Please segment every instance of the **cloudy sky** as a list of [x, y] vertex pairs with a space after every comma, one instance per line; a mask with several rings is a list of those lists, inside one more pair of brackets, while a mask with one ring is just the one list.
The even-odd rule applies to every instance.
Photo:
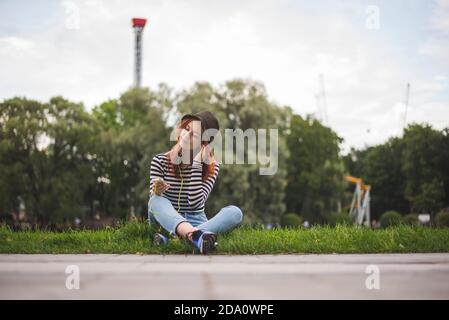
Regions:
[[282, 105], [289, 105], [301, 115], [317, 112], [316, 94], [320, 91], [318, 76], [323, 73], [327, 102], [327, 123], [345, 139], [344, 149], [380, 143], [402, 131], [406, 82], [411, 84], [407, 122], [429, 122], [437, 128], [449, 127], [449, 0], [358, 0], [317, 0], [313, 1], [275, 0], [165, 0], [138, 1], [128, 0], [42, 0], [36, 1], [0, 0], [0, 100], [19, 95], [44, 101], [55, 95], [62, 95], [72, 100], [83, 102], [88, 109], [109, 98], [116, 98], [133, 84], [133, 35], [130, 19], [135, 16], [149, 18], [144, 34], [143, 85], [154, 88], [162, 81], [177, 89], [189, 88], [195, 81], [208, 81], [217, 86], [232, 78], [247, 78], [262, 81], [266, 86], [270, 99]]

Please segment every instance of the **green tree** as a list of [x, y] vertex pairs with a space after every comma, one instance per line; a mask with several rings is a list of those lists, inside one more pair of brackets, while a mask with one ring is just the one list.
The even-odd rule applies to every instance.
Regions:
[[111, 100], [94, 108], [93, 114], [102, 127], [96, 158], [96, 170], [99, 180], [97, 189], [98, 197], [98, 208], [107, 215], [123, 217], [133, 214], [146, 216], [148, 196], [150, 162], [154, 154], [165, 151], [168, 147], [170, 131], [166, 124], [169, 113], [174, 107], [170, 89], [165, 85], [161, 84], [157, 91], [152, 91], [147, 88], [132, 89], [122, 94], [118, 100]]
[[394, 210], [405, 213], [410, 212], [420, 213], [425, 212], [435, 213], [442, 207], [449, 205], [448, 193], [449, 189], [449, 146], [448, 129], [441, 131], [436, 130], [428, 125], [412, 124], [404, 132], [404, 136], [392, 138], [383, 144], [362, 150], [352, 150], [350, 154], [345, 157], [345, 162], [349, 172], [364, 179], [368, 184], [372, 185], [371, 200], [373, 217], [378, 218], [383, 211]]
[[398, 138], [392, 138], [384, 144], [369, 148], [360, 162], [362, 166], [360, 177], [364, 179], [366, 183], [372, 185], [371, 196], [371, 214], [373, 219], [378, 219], [383, 212], [390, 210], [396, 210], [400, 212], [407, 212], [409, 209], [409, 204], [404, 195], [404, 190], [406, 181], [403, 173], [401, 169], [402, 163], [403, 142]]
[[[0, 166], [1, 170], [0, 185], [0, 207], [3, 212], [17, 212], [19, 208], [20, 196], [27, 196], [28, 213], [33, 213], [37, 216], [43, 214], [39, 205], [40, 199], [40, 187], [38, 174], [36, 170], [45, 166], [42, 163], [45, 158], [45, 154], [38, 147], [39, 141], [44, 135], [44, 128], [46, 124], [45, 109], [43, 105], [37, 101], [18, 98], [14, 98], [3, 101], [0, 105], [0, 122], [1, 126], [0, 137]], [[35, 200], [32, 205], [31, 200], [34, 198]], [[35, 208], [31, 208], [33, 204]]]
[[444, 186], [443, 163], [448, 160], [443, 158], [444, 138], [442, 133], [434, 129], [429, 125], [422, 125], [414, 124], [405, 129], [403, 140], [404, 148], [402, 155], [402, 170], [406, 181], [404, 193], [410, 204], [411, 211], [416, 212], [426, 212], [435, 213], [442, 207], [445, 196]]
[[28, 215], [38, 221], [45, 223], [67, 220], [84, 214], [83, 204], [90, 188], [93, 183], [88, 156], [94, 147], [95, 126], [81, 104], [71, 103], [61, 97], [51, 98], [50, 103], [44, 104], [30, 100], [19, 98], [15, 98], [4, 101], [0, 106], [1, 134], [0, 163], [7, 175], [1, 179], [3, 188], [10, 186], [13, 193], [7, 191], [1, 199], [3, 208], [10, 211], [17, 211], [18, 197], [24, 202]]
[[290, 133], [287, 139], [287, 145], [290, 152], [290, 157], [287, 161], [288, 175], [287, 195], [286, 199], [288, 211], [301, 212], [304, 219], [313, 222], [325, 222], [328, 212], [338, 212], [343, 198], [345, 185], [344, 178], [344, 166], [339, 154], [339, 145], [342, 140], [331, 130], [309, 116], [305, 119], [298, 115], [294, 115], [291, 120]]

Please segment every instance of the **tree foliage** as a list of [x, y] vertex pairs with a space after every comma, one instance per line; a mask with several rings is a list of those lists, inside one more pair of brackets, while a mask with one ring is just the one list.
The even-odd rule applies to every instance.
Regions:
[[449, 205], [449, 173], [448, 169], [449, 159], [448, 128], [439, 131], [426, 124], [411, 124], [405, 129], [403, 137], [392, 138], [384, 144], [368, 148], [364, 150], [353, 150], [345, 159], [346, 165], [353, 174], [362, 177], [368, 184], [372, 185], [372, 209], [373, 217], [378, 218], [383, 211], [394, 210], [401, 212], [426, 213], [436, 214], [440, 209]]
[[[87, 112], [83, 105], [58, 97], [43, 102], [17, 97], [0, 102], [0, 216], [7, 216], [24, 208], [30, 220], [42, 223], [72, 221], [76, 217], [85, 218], [99, 213], [104, 216], [125, 217], [132, 215], [146, 217], [147, 211], [150, 163], [155, 154], [167, 151], [175, 143], [168, 138], [182, 114], [208, 110], [213, 112], [220, 122], [222, 137], [227, 139], [224, 129], [241, 130], [278, 129], [278, 169], [274, 175], [261, 175], [258, 169], [268, 166], [259, 162], [253, 164], [227, 164], [222, 160], [219, 177], [206, 206], [206, 213], [212, 216], [225, 206], [231, 204], [240, 205], [248, 222], [279, 224], [286, 212], [300, 212], [303, 219], [313, 223], [332, 223], [332, 217], [343, 217], [352, 191], [345, 183], [345, 174], [356, 175], [372, 186], [372, 216], [377, 220], [384, 211], [395, 210], [402, 213], [435, 213], [449, 206], [449, 128], [439, 131], [428, 125], [412, 124], [404, 132], [403, 136], [392, 138], [383, 144], [359, 150], [354, 149], [346, 156], [341, 155], [340, 145], [342, 140], [335, 132], [310, 116], [302, 117], [287, 106], [281, 106], [270, 100], [263, 84], [257, 81], [236, 79], [217, 87], [205, 82], [199, 82], [181, 92], [175, 92], [167, 85], [161, 83], [155, 91], [145, 88], [127, 90], [118, 98], [105, 101]], [[244, 157], [248, 160], [248, 147]]]
[[342, 140], [330, 129], [324, 126], [318, 121], [310, 117], [304, 119], [298, 115], [294, 115], [291, 120], [290, 133], [287, 139], [287, 145], [290, 152], [290, 156], [287, 161], [288, 173], [288, 183], [286, 191], [286, 202], [288, 211], [301, 212], [304, 219], [314, 222], [325, 222], [327, 213], [340, 211], [341, 205], [344, 198], [345, 183], [344, 178], [345, 169], [339, 153], [339, 145]]

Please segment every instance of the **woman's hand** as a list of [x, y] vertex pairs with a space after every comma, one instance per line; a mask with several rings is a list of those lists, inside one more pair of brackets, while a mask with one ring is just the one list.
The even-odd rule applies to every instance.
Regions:
[[170, 185], [161, 179], [159, 178], [160, 179], [155, 179], [155, 181], [153, 183], [153, 193], [159, 196], [167, 190], [169, 189]]
[[172, 149], [166, 153], [166, 156], [168, 156], [173, 164], [179, 165], [181, 161], [179, 157], [179, 155], [182, 151], [182, 148], [179, 142], [177, 143], [176, 143]]
[[213, 163], [215, 161], [213, 153], [213, 150], [208, 146], [210, 145], [202, 145], [201, 150], [195, 157], [195, 160], [202, 162], [204, 162], [207, 164]]

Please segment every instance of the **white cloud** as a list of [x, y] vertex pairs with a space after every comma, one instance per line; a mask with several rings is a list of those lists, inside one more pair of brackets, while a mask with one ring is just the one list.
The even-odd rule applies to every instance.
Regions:
[[[278, 103], [290, 105], [302, 115], [316, 111], [315, 95], [318, 91], [318, 74], [324, 73], [330, 125], [346, 140], [345, 147], [379, 143], [400, 131], [406, 82], [412, 82], [410, 121], [426, 121], [440, 125], [449, 119], [449, 111], [439, 95], [448, 96], [447, 64], [444, 58], [449, 46], [439, 38], [430, 39], [419, 48], [426, 65], [439, 63], [444, 67], [437, 73], [422, 72], [422, 66], [410, 65], [391, 53], [392, 44], [378, 32], [365, 29], [364, 12], [359, 6], [340, 11], [330, 10], [313, 11], [287, 1], [204, 1], [109, 1], [72, 1], [78, 5], [80, 29], [69, 29], [65, 27], [68, 16], [61, 4], [61, 17], [43, 32], [32, 34], [0, 38], [0, 99], [18, 95], [45, 100], [60, 93], [73, 101], [84, 101], [89, 108], [109, 98], [115, 98], [132, 84], [133, 34], [130, 21], [133, 16], [146, 17], [150, 20], [144, 32], [143, 84], [154, 88], [158, 82], [165, 82], [177, 89], [188, 87], [198, 80], [207, 81], [217, 85], [235, 77], [256, 79], [265, 83], [270, 97]], [[446, 22], [438, 10], [433, 12], [430, 22], [433, 28], [446, 29]], [[447, 1], [440, 1], [438, 5], [445, 8]], [[439, 113], [434, 117], [432, 110]]]
[[422, 45], [419, 50], [419, 54], [427, 55], [432, 58], [437, 60], [445, 66], [449, 66], [449, 0], [437, 0], [433, 8], [431, 18], [430, 16], [429, 28], [436, 31], [434, 35], [430, 36]]
[[440, 30], [446, 33], [449, 33], [449, 1], [447, 0], [437, 0], [435, 6], [434, 6], [432, 15], [431, 20], [432, 27], [438, 30]]
[[32, 50], [34, 45], [33, 42], [28, 40], [16, 37], [6, 37], [4, 38], [0, 38], [0, 49], [3, 55], [11, 55], [19, 53], [23, 54]]

